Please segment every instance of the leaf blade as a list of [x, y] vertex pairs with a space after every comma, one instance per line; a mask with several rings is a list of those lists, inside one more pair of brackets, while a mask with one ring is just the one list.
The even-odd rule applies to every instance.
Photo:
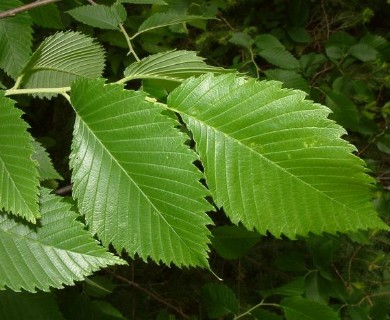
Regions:
[[42, 216], [39, 226], [35, 229], [14, 219], [10, 218], [3, 212], [0, 216], [0, 248], [2, 259], [2, 263], [0, 267], [0, 288], [7, 287], [15, 291], [25, 290], [31, 292], [38, 290], [48, 291], [50, 287], [62, 288], [63, 284], [71, 285], [76, 281], [82, 280], [93, 272], [109, 265], [126, 263], [123, 260], [109, 253], [96, 242], [84, 228], [82, 224], [76, 220], [77, 214], [70, 210], [70, 205], [62, 201], [60, 197], [50, 194], [48, 189], [43, 189], [41, 193], [41, 210]]
[[168, 26], [200, 19], [211, 19], [208, 17], [193, 15], [180, 15], [175, 13], [171, 13], [167, 12], [168, 13], [155, 13], [150, 16], [139, 26], [138, 31], [132, 38], [134, 38], [140, 34], [155, 29]]
[[[77, 115], [72, 146], [71, 160], [73, 188], [73, 196], [78, 199], [80, 210], [85, 214], [92, 233], [96, 233], [104, 244], [112, 243], [118, 251], [125, 249], [132, 255], [137, 254], [145, 260], [150, 256], [154, 261], [182, 265], [200, 265], [207, 266], [208, 236], [209, 232], [205, 226], [211, 222], [204, 212], [211, 208], [203, 198], [208, 194], [199, 182], [201, 175], [192, 164], [197, 158], [184, 144], [185, 137], [174, 129], [175, 121], [161, 115], [161, 109], [154, 104], [146, 102], [142, 93], [124, 91], [120, 85], [104, 85], [102, 81], [79, 80], [73, 85], [71, 99]], [[110, 197], [105, 196], [110, 192]]]
[[327, 118], [329, 111], [326, 107], [304, 100], [304, 92], [281, 89], [281, 83], [248, 81], [231, 75], [214, 76], [208, 75], [195, 79], [187, 80], [168, 97], [168, 107], [180, 113], [188, 127], [192, 131], [205, 171], [206, 179], [217, 205], [223, 208], [234, 223], [242, 222], [249, 230], [254, 228], [263, 234], [268, 231], [278, 237], [282, 234], [294, 239], [297, 235], [306, 235], [310, 232], [317, 233], [327, 232], [331, 233], [370, 228], [388, 228], [377, 216], [372, 207], [369, 190], [372, 179], [366, 175], [362, 161], [350, 153], [355, 149], [339, 136], [345, 133], [343, 129]]
[[0, 208], [2, 208], [26, 219], [31, 222], [35, 223], [36, 218], [40, 217], [38, 202], [38, 174], [35, 163], [32, 159], [33, 152], [31, 135], [27, 132], [28, 124], [21, 119], [22, 113], [20, 110], [14, 107], [14, 101], [4, 96], [4, 93], [0, 93], [0, 197]]
[[[0, 67], [10, 76], [14, 79], [18, 77], [26, 64], [31, 54], [32, 40], [32, 21], [28, 13], [24, 12], [12, 17], [8, 17], [4, 19], [0, 19]], [[5, 0], [0, 2], [0, 12], [23, 5], [23, 3], [17, 0]], [[19, 39], [16, 42], [15, 39]]]
[[231, 72], [231, 70], [227, 70], [219, 67], [210, 66], [205, 63], [203, 58], [197, 56], [195, 52], [191, 51], [177, 50], [173, 51], [169, 51], [148, 56], [140, 61], [133, 63], [126, 68], [124, 72], [127, 81], [134, 79], [160, 79], [177, 82], [181, 82], [187, 78], [209, 72], [220, 73]]
[[340, 318], [333, 309], [325, 305], [297, 296], [294, 297], [286, 298], [280, 303], [283, 309], [287, 320], [314, 320], [318, 319], [319, 314], [323, 319], [334, 320], [339, 320]]
[[127, 15], [125, 9], [119, 2], [111, 6], [101, 5], [100, 4], [80, 6], [70, 10], [66, 12], [71, 15], [76, 20], [91, 26], [103, 29], [112, 30], [117, 30], [120, 23], [125, 22]]
[[[81, 77], [95, 78], [101, 76], [104, 68], [104, 52], [100, 45], [94, 43], [93, 39], [78, 32], [69, 31], [67, 32], [59, 32], [45, 39], [33, 54], [23, 72], [22, 88], [46, 88], [65, 87], [70, 86], [74, 79]], [[50, 98], [54, 96], [53, 94], [40, 94], [36, 96]]]

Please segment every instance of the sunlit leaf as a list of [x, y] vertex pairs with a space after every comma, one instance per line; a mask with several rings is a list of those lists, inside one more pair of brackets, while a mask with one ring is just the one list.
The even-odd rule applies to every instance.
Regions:
[[254, 228], [264, 235], [268, 231], [278, 237], [283, 234], [291, 238], [311, 232], [317, 234], [324, 232], [332, 233], [374, 228], [389, 229], [378, 217], [370, 200], [370, 188], [373, 180], [365, 173], [364, 162], [352, 154], [354, 147], [339, 137], [346, 132], [338, 125], [327, 118], [330, 109], [305, 99], [305, 92], [281, 89], [281, 82], [248, 80], [232, 75], [213, 76], [206, 75], [199, 78], [187, 80], [168, 96], [168, 107], [178, 112], [192, 133], [205, 170], [206, 179], [216, 204], [223, 209], [234, 223], [242, 222], [249, 230]]
[[[66, 32], [59, 32], [45, 39], [34, 53], [23, 72], [22, 88], [49, 88], [68, 87], [77, 78], [82, 77], [95, 78], [101, 76], [104, 68], [104, 53], [100, 45], [94, 43], [93, 39], [80, 33], [70, 31]], [[52, 97], [54, 94], [39, 94], [38, 97]]]
[[97, 234], [104, 244], [112, 243], [118, 251], [125, 249], [131, 255], [137, 254], [145, 260], [150, 257], [157, 262], [161, 261], [167, 264], [207, 266], [207, 246], [209, 232], [205, 225], [211, 222], [205, 213], [211, 208], [204, 198], [209, 193], [199, 182], [202, 176], [193, 164], [197, 158], [194, 152], [184, 145], [186, 137], [174, 127], [179, 124], [172, 119], [161, 114], [162, 110], [158, 105], [145, 101], [145, 96], [140, 92], [125, 91], [120, 85], [104, 85], [103, 80], [88, 81], [84, 79], [75, 82], [72, 88], [71, 100], [77, 115], [72, 146], [71, 160], [73, 188], [73, 195], [77, 199], [81, 213], [85, 215], [92, 234]]

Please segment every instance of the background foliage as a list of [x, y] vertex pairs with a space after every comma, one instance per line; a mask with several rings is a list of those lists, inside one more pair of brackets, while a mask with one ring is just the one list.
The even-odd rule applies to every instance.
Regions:
[[[185, 255], [181, 258], [172, 251], [171, 255], [147, 260], [150, 253], [137, 251], [138, 244], [150, 241], [142, 238], [129, 243], [93, 221], [93, 206], [85, 195], [96, 190], [104, 193], [108, 184], [92, 190], [81, 178], [84, 172], [96, 168], [96, 162], [80, 161], [88, 146], [103, 144], [112, 152], [116, 147], [108, 133], [92, 126], [100, 121], [119, 119], [116, 126], [123, 123], [123, 101], [131, 99], [136, 116], [149, 105], [147, 117], [156, 116], [162, 134], [154, 137], [161, 140], [169, 138], [181, 147], [186, 138], [171, 127], [175, 116], [162, 117], [153, 99], [145, 101], [145, 93], [123, 93], [118, 86], [104, 87], [102, 83], [79, 80], [72, 85], [71, 98], [75, 113], [66, 100], [56, 92], [12, 96], [24, 114], [23, 118], [30, 126], [29, 132], [37, 140], [32, 147], [23, 151], [40, 163], [39, 167], [24, 167], [26, 174], [17, 173], [20, 185], [28, 192], [40, 177], [45, 188], [40, 191], [40, 212], [33, 200], [26, 198], [25, 209], [13, 207], [13, 201], [0, 205], [8, 210], [26, 213], [21, 217], [33, 222], [42, 216], [40, 233], [1, 214], [1, 250], [0, 286], [16, 290], [25, 289], [39, 293], [0, 291], [0, 319], [30, 319], [33, 312], [35, 319], [218, 319], [321, 319], [390, 319], [390, 267], [388, 234], [379, 230], [355, 232], [344, 235], [309, 235], [292, 240], [257, 233], [246, 229], [251, 223], [233, 225], [221, 209], [209, 215], [215, 225], [211, 230], [210, 270], [159, 265], [155, 261], [173, 261], [177, 264], [203, 265], [200, 261], [189, 262]], [[190, 50], [196, 50], [210, 65], [234, 69], [253, 78], [282, 81], [283, 87], [304, 90], [312, 101], [327, 105], [334, 112], [329, 116], [349, 131], [346, 138], [357, 147], [357, 153], [366, 163], [375, 184], [373, 202], [382, 219], [389, 223], [389, 171], [390, 135], [388, 124], [390, 113], [389, 76], [390, 44], [388, 40], [390, 5], [384, 1], [249, 1], [174, 1], [122, 1], [115, 4], [111, 1], [100, 1], [95, 5], [80, 1], [61, 1], [32, 9], [0, 22], [0, 85], [4, 89], [17, 85], [23, 89], [42, 87], [65, 87], [78, 76], [94, 78], [103, 75], [107, 82], [119, 81], [128, 89], [139, 89], [178, 112], [186, 125], [179, 128], [186, 134], [190, 128], [197, 145], [201, 128], [196, 121], [189, 121], [179, 94], [167, 96], [183, 79], [210, 71], [220, 73], [222, 69], [208, 66]], [[200, 176], [191, 165], [192, 188], [197, 190], [199, 212], [211, 210], [209, 204], [200, 199], [210, 194], [196, 182]], [[111, 243], [116, 250], [126, 249], [123, 260], [105, 251], [83, 228], [84, 218], [105, 246]], [[2, 97], [8, 103], [2, 104], [1, 125], [20, 118], [21, 114], [10, 99]], [[116, 101], [112, 114], [96, 114], [89, 103], [92, 96], [103, 101]], [[41, 267], [39, 258], [50, 252], [56, 251], [58, 258], [51, 269]], [[64, 190], [76, 179], [73, 196], [86, 213], [85, 218], [78, 215], [75, 203]], [[0, 2], [0, 12], [23, 5], [19, 0], [6, 0]], [[205, 112], [201, 122], [224, 133], [212, 121], [217, 115]], [[190, 163], [196, 160], [186, 147], [174, 151]], [[209, 231], [205, 228], [194, 231], [194, 242], [201, 243]], [[27, 270], [19, 269], [21, 277], [12, 278], [9, 272], [15, 265], [29, 265]], [[188, 80], [182, 90], [194, 91], [202, 78]], [[73, 255], [82, 256], [81, 265], [66, 265]], [[213, 162], [211, 151], [200, 145], [199, 153]], [[225, 203], [226, 194], [211, 194], [218, 205]], [[85, 238], [88, 245], [79, 247], [72, 234]], [[86, 279], [62, 290], [48, 288]], [[23, 253], [33, 246], [37, 257], [27, 257]], [[56, 189], [63, 197], [53, 196], [46, 188]], [[118, 152], [113, 158], [118, 164], [124, 156]], [[209, 224], [210, 219], [198, 216], [202, 225]], [[67, 276], [66, 269], [71, 269], [79, 277]], [[122, 199], [118, 192], [111, 192], [112, 199]], [[13, 250], [12, 259], [5, 259], [7, 250]], [[72, 70], [74, 59], [84, 61]], [[48, 242], [47, 230], [57, 236]], [[281, 196], [289, 196], [288, 190], [280, 188]], [[28, 141], [28, 135], [20, 135], [20, 141]], [[93, 271], [114, 264], [88, 277]], [[161, 234], [166, 236], [170, 232], [162, 227]], [[233, 215], [228, 216], [233, 222], [240, 221]], [[72, 129], [76, 120], [74, 138], [72, 143]], [[53, 48], [62, 53], [53, 57]], [[213, 180], [208, 177], [206, 172], [211, 192]], [[159, 143], [152, 148], [161, 152]], [[194, 103], [193, 110], [200, 112], [199, 107]], [[56, 221], [65, 212], [67, 217]], [[45, 150], [50, 154], [55, 170]], [[54, 277], [59, 283], [49, 283]], [[159, 68], [163, 59], [165, 68]], [[107, 62], [103, 70], [104, 56]]]

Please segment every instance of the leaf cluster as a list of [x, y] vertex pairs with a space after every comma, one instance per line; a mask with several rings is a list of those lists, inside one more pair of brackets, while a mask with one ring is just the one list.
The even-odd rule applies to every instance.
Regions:
[[[373, 23], [379, 5], [344, 7], [343, 14], [355, 14], [348, 19], [337, 14], [337, 5], [302, 1], [281, 2], [223, 1], [127, 0], [82, 4], [70, 1], [40, 5], [39, 0], [28, 10], [6, 16], [14, 8], [24, 8], [21, 0], [6, 0], [0, 4], [0, 49], [0, 271], [0, 319], [25, 319], [32, 312], [41, 319], [210, 318], [247, 319], [318, 319], [319, 313], [325, 319], [387, 319], [389, 266], [387, 237], [389, 197], [386, 182], [387, 169], [383, 154], [389, 153], [387, 64], [390, 58], [390, 44]], [[130, 303], [126, 300], [133, 288]]]

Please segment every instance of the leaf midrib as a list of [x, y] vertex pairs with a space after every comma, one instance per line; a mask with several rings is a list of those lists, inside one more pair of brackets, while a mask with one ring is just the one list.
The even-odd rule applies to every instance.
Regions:
[[252, 148], [222, 131], [218, 130], [218, 128], [214, 127], [199, 119], [189, 114], [184, 112], [168, 106], [171, 111], [176, 112], [182, 115], [184, 115], [188, 118], [192, 119], [196, 122], [200, 123], [204, 126], [211, 129], [217, 133], [221, 134], [228, 140], [232, 140], [246, 149], [247, 149], [252, 153], [274, 166], [288, 175], [294, 179], [305, 185], [316, 192], [321, 194], [332, 202], [334, 202], [340, 206], [352, 212], [356, 213], [356, 211], [345, 205], [337, 200], [332, 198], [322, 191], [317, 189], [308, 183], [298, 177], [298, 176], [294, 175], [284, 168], [280, 166]]
[[92, 134], [102, 147], [104, 151], [108, 153], [110, 157], [125, 174], [129, 179], [136, 187], [140, 192], [147, 200], [155, 211], [158, 214], [168, 227], [177, 237], [184, 246], [191, 252], [195, 252], [197, 257], [198, 252], [194, 251], [193, 248], [188, 246], [184, 241], [181, 236], [179, 236], [175, 230], [168, 222], [165, 218], [164, 216], [156, 207], [150, 199], [134, 180], [132, 178], [123, 167], [112, 154], [109, 150], [104, 144], [96, 135], [95, 133], [82, 118], [76, 111], [77, 115], [79, 118], [88, 129], [90, 132]]

